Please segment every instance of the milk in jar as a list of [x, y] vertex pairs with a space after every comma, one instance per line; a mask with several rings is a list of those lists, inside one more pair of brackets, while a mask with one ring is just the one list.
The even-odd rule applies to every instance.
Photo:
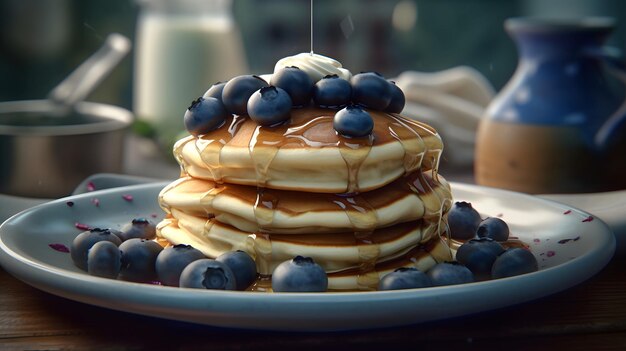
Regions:
[[232, 0], [142, 0], [137, 27], [134, 78], [133, 109], [138, 119], [146, 123], [155, 132], [158, 140], [168, 150], [179, 133], [184, 130], [182, 114], [194, 99], [200, 96], [213, 84], [219, 81], [224, 81], [248, 71], [246, 60], [240, 33], [232, 16]]

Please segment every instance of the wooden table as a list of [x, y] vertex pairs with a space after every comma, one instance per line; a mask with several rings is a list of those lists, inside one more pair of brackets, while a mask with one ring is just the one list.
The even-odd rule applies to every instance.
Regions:
[[389, 329], [364, 331], [331, 333], [279, 333], [215, 328], [129, 314], [96, 307], [68, 300], [37, 290], [16, 279], [0, 268], [0, 350], [47, 350], [70, 349], [124, 350], [148, 349], [153, 350], [173, 350], [205, 348], [213, 350], [271, 349], [316, 350], [338, 349], [392, 349], [399, 346], [412, 345], [411, 350], [435, 349], [442, 350], [475, 349], [479, 350], [530, 349], [549, 350], [626, 350], [626, 258], [616, 257], [599, 274], [580, 285], [566, 291], [526, 304], [456, 319]]

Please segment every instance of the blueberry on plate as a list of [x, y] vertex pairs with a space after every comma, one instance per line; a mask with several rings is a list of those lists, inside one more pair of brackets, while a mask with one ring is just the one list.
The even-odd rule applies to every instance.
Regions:
[[221, 101], [222, 101], [222, 93], [224, 88], [226, 84], [226, 82], [218, 82], [214, 84], [201, 96], [206, 99], [210, 97], [215, 98]]
[[352, 91], [352, 99], [353, 103], [369, 108], [381, 111], [384, 111], [390, 104], [392, 96], [391, 84], [379, 74], [375, 72], [366, 72], [354, 75], [351, 79]]
[[235, 290], [236, 286], [236, 279], [231, 269], [224, 263], [211, 259], [199, 259], [191, 263], [182, 271], [179, 282], [179, 286], [185, 288], [209, 289], [224, 290]]
[[508, 240], [510, 232], [508, 226], [505, 221], [499, 218], [495, 217], [489, 217], [481, 222], [476, 232], [479, 237], [487, 237], [499, 242], [503, 242]]
[[313, 86], [313, 82], [307, 73], [294, 66], [289, 67], [284, 67], [273, 74], [270, 81], [270, 85], [283, 89], [289, 94], [293, 107], [302, 107], [308, 105], [312, 97]]
[[313, 99], [315, 104], [321, 107], [337, 109], [345, 106], [349, 104], [351, 100], [352, 88], [349, 81], [339, 77], [338, 75], [327, 75], [317, 82], [315, 84], [313, 88]]
[[328, 287], [328, 280], [327, 275], [323, 268], [319, 265], [310, 257], [296, 256], [295, 258], [283, 262], [274, 269], [271, 280], [273, 292], [325, 292]]
[[510, 248], [500, 255], [498, 256], [493, 265], [491, 273], [493, 279], [497, 279], [519, 275], [537, 271], [538, 269], [538, 263], [534, 255], [529, 250], [522, 248]]
[[431, 280], [434, 286], [440, 286], [462, 284], [474, 282], [474, 277], [471, 271], [466, 267], [456, 262], [443, 262], [437, 264], [428, 270], [426, 273]]
[[391, 99], [388, 105], [383, 111], [393, 113], [401, 113], [404, 108], [406, 100], [403, 91], [393, 81], [389, 81], [390, 88], [391, 92]]
[[101, 241], [94, 244], [88, 251], [87, 266], [87, 270], [90, 275], [112, 279], [116, 279], [120, 271], [121, 265], [121, 253], [118, 246], [112, 242], [108, 241]]
[[87, 259], [88, 261], [88, 250], [96, 243], [102, 241], [109, 241], [118, 246], [122, 243], [120, 239], [113, 230], [109, 229], [94, 228], [90, 230], [80, 233], [73, 241], [70, 247], [70, 253], [73, 263], [79, 268], [85, 271], [88, 271]]
[[228, 112], [239, 115], [243, 115], [248, 114], [247, 109], [248, 100], [253, 93], [262, 88], [268, 86], [268, 83], [260, 77], [255, 75], [243, 75], [230, 79], [224, 87], [222, 93], [222, 101]]
[[431, 287], [432, 283], [431, 279], [423, 272], [413, 267], [401, 267], [386, 275], [379, 281], [378, 290], [392, 290], [407, 289]]
[[200, 97], [192, 102], [191, 106], [185, 111], [184, 117], [184, 124], [187, 131], [191, 134], [195, 136], [207, 133], [218, 128], [224, 124], [225, 120], [229, 115], [221, 101], [213, 97], [206, 98]]
[[158, 279], [162, 284], [170, 286], [178, 286], [179, 284], [180, 276], [185, 267], [191, 263], [197, 260], [206, 258], [202, 252], [189, 245], [180, 244], [164, 248], [158, 255], [155, 262], [155, 269]]
[[482, 220], [479, 213], [472, 207], [471, 203], [462, 201], [460, 202], [455, 202], [447, 215], [448, 223], [450, 230], [450, 234], [453, 239], [459, 239], [464, 240], [474, 238], [479, 225]]
[[232, 270], [235, 276], [237, 284], [236, 285], [236, 290], [245, 290], [257, 279], [257, 273], [256, 264], [250, 255], [243, 251], [238, 250], [224, 253], [217, 257], [216, 260], [225, 264]]
[[155, 241], [134, 238], [124, 241], [119, 247], [121, 254], [121, 261], [120, 278], [131, 281], [140, 282], [156, 281], [157, 277], [155, 269], [155, 264], [158, 254], [162, 251], [162, 247]]
[[272, 86], [262, 88], [251, 95], [247, 104], [247, 110], [250, 118], [260, 125], [267, 126], [275, 125], [283, 122], [289, 119], [292, 103], [290, 96], [285, 90]]
[[371, 116], [367, 111], [356, 105], [349, 105], [335, 113], [333, 120], [333, 126], [336, 132], [345, 137], [363, 137], [371, 134], [374, 126], [374, 122]]
[[456, 260], [468, 268], [473, 273], [476, 280], [479, 281], [490, 279], [493, 264], [498, 256], [506, 250], [497, 242], [489, 238], [480, 238], [478, 239], [472, 239], [460, 246], [456, 254]]
[[149, 240], [156, 238], [156, 227], [154, 223], [145, 218], [135, 218], [129, 223], [124, 226], [119, 234], [120, 239], [123, 241], [133, 238], [137, 238]]

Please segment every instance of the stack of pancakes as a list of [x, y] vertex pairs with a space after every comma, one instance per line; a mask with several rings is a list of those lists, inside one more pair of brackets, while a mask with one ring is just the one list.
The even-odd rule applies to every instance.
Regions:
[[225, 252], [236, 250], [246, 251], [254, 258], [261, 276], [269, 276], [277, 265], [298, 255], [311, 257], [327, 271], [330, 290], [374, 290], [381, 276], [399, 267], [408, 266], [426, 270], [436, 263], [452, 259], [450, 251], [441, 238], [447, 227], [444, 217], [451, 205], [450, 185], [436, 172], [443, 147], [441, 139], [435, 130], [425, 124], [394, 114], [368, 110], [374, 121], [374, 130], [368, 138], [349, 138], [338, 135], [333, 128], [333, 117], [336, 110], [311, 107], [291, 110], [291, 119], [283, 125], [272, 127], [260, 126], [246, 116], [232, 115], [221, 128], [200, 136], [188, 136], [178, 141], [174, 147], [174, 154], [181, 167], [181, 177], [162, 190], [158, 200], [168, 215], [158, 226], [158, 235], [173, 244], [190, 244], [209, 257], [216, 257]]

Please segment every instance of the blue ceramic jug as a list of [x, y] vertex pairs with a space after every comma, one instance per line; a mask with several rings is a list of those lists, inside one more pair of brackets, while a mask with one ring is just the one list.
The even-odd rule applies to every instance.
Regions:
[[626, 188], [626, 104], [623, 87], [626, 77], [626, 71], [620, 60], [610, 48], [602, 46], [615, 25], [611, 18], [589, 18], [567, 21], [553, 21], [530, 18], [516, 18], [505, 21], [505, 28], [518, 47], [519, 55], [518, 67], [512, 78], [491, 103], [478, 129], [475, 162], [475, 177], [479, 184], [532, 193], [564, 193], [593, 192]]

